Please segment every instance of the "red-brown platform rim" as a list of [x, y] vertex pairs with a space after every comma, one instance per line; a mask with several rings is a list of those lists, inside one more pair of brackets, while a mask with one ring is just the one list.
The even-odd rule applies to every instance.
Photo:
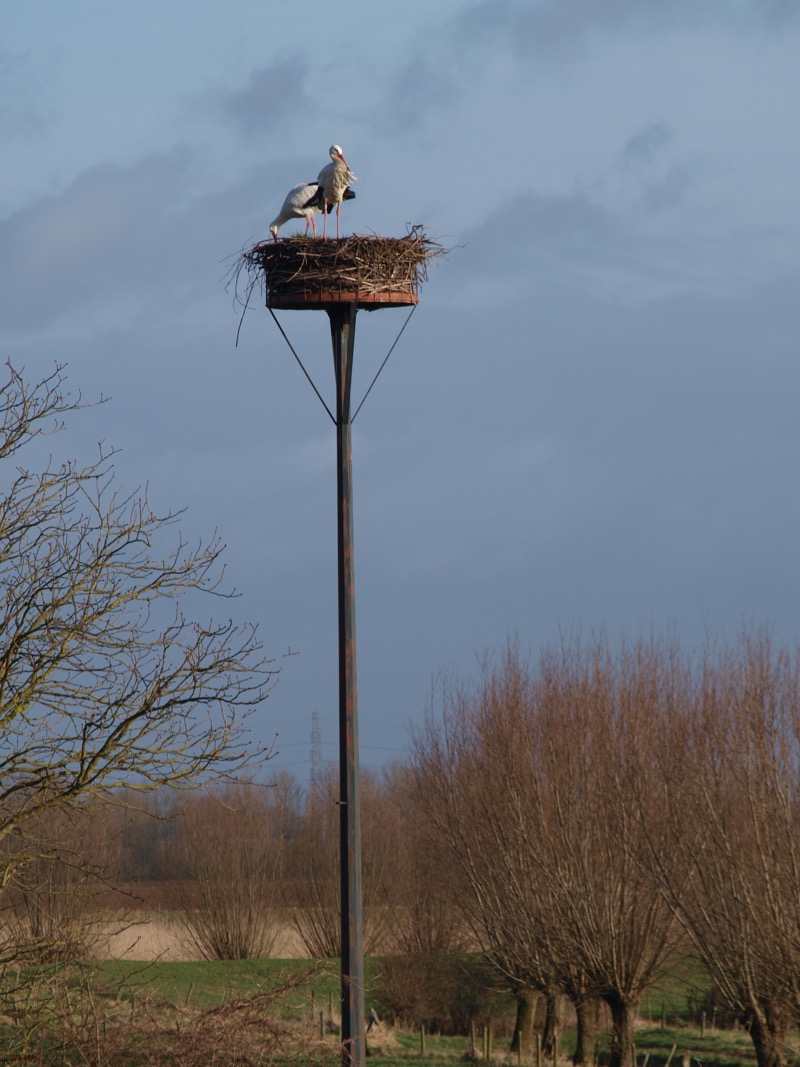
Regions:
[[341, 305], [355, 303], [359, 309], [374, 310], [384, 307], [412, 306], [418, 304], [418, 296], [416, 292], [391, 292], [317, 291], [304, 293], [269, 293], [266, 300], [267, 306], [274, 309], [296, 310], [333, 308]]

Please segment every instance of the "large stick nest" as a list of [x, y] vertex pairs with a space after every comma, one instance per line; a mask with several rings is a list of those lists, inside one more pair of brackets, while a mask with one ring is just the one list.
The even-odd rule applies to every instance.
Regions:
[[248, 298], [256, 283], [260, 285], [268, 306], [273, 301], [335, 299], [339, 297], [380, 304], [383, 300], [416, 303], [420, 283], [427, 280], [427, 264], [447, 250], [427, 236], [418, 225], [401, 238], [389, 238], [372, 235], [353, 235], [340, 239], [327, 240], [299, 235], [276, 241], [260, 242], [243, 251], [232, 270], [238, 297], [241, 271], [246, 272]]

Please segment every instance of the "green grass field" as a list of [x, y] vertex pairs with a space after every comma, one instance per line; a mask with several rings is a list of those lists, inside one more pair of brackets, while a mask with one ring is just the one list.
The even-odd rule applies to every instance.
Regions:
[[286, 995], [286, 1007], [297, 1011], [312, 1010], [312, 990], [314, 1010], [327, 1010], [330, 998], [336, 1004], [339, 993], [339, 978], [336, 970], [337, 960], [322, 968], [306, 960], [263, 960], [168, 962], [104, 961], [98, 964], [105, 986], [116, 987], [141, 995], [153, 993], [169, 1002], [202, 1010], [218, 1007], [231, 1000], [255, 996], [290, 982], [302, 983]]
[[[319, 968], [301, 959], [220, 962], [136, 963], [128, 961], [106, 961], [100, 966], [108, 985], [137, 990], [139, 995], [155, 994], [166, 1002], [202, 1011], [222, 1005], [230, 1001], [253, 996], [287, 983], [300, 982], [282, 998], [282, 1012], [287, 1018], [316, 1020], [321, 1012], [325, 1020], [338, 1014], [339, 980], [336, 959]], [[689, 957], [677, 961], [651, 989], [640, 1006], [641, 1027], [636, 1038], [640, 1064], [648, 1054], [650, 1067], [665, 1064], [674, 1046], [673, 1067], [681, 1067], [684, 1053], [689, 1054], [695, 1067], [735, 1067], [754, 1063], [752, 1045], [745, 1032], [714, 1028], [710, 1014], [703, 1029], [700, 1012], [712, 986], [709, 978], [696, 961]], [[412, 1032], [397, 1032], [396, 1046], [391, 1055], [369, 1057], [374, 1065], [401, 1063], [411, 1067], [416, 1064], [452, 1063], [462, 1058], [470, 1045], [467, 1036], [449, 1037], [425, 1035], [425, 1055], [421, 1055], [421, 1034]], [[574, 1049], [574, 1032], [566, 1030], [561, 1037], [561, 1053], [568, 1057]], [[497, 1038], [494, 1044], [494, 1056], [500, 1060], [508, 1053], [508, 1038]], [[375, 961], [366, 961], [367, 987], [374, 979]], [[600, 1055], [607, 1051], [607, 1035], [601, 1034], [597, 1043]], [[666, 1019], [666, 1028], [659, 1026], [662, 1017]]]
[[[121, 1019], [144, 1006], [149, 1019], [158, 1019], [163, 1031], [193, 1027], [193, 1021], [215, 1011], [233, 1013], [249, 998], [258, 998], [248, 1017], [251, 1021], [258, 1012], [272, 1013], [286, 1032], [295, 1029], [318, 1043], [314, 1055], [286, 1053], [263, 1062], [306, 1063], [337, 1062], [339, 978], [335, 959], [324, 966], [294, 959], [226, 962], [157, 962], [105, 961], [94, 964], [90, 972], [96, 1002], [102, 999], [110, 1006], [109, 1019]], [[652, 988], [642, 1002], [636, 1040], [638, 1067], [686, 1067], [687, 1056], [692, 1067], [751, 1067], [756, 1060], [748, 1036], [740, 1030], [719, 1028], [708, 1016], [701, 1027], [702, 1007], [708, 1003], [709, 979], [691, 959], [681, 960]], [[426, 1035], [423, 1055], [421, 1033], [380, 1030], [372, 1041], [371, 1064], [377, 1067], [457, 1064], [469, 1052], [470, 1038]], [[493, 1038], [492, 1056], [494, 1063], [518, 1062], [510, 1053], [507, 1033]], [[567, 1028], [559, 1037], [562, 1064], [574, 1049], [574, 1034]], [[3, 1058], [4, 1049], [0, 1043], [0, 1062], [52, 1063], [57, 1060]], [[596, 1047], [601, 1065], [608, 1050], [607, 1034], [601, 1034]], [[126, 1053], [118, 1067], [152, 1062]], [[375, 961], [367, 961], [367, 989], [375, 978]], [[278, 987], [284, 991], [274, 1000], [269, 993]], [[78, 988], [82, 980], [80, 974], [71, 979]], [[209, 1062], [229, 1062], [215, 1055]]]

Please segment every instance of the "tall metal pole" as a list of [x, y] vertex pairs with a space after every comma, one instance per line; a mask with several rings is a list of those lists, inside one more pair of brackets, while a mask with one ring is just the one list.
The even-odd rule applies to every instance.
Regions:
[[353, 523], [352, 518], [352, 458], [350, 402], [355, 330], [356, 303], [329, 309], [336, 387], [338, 552], [339, 680], [340, 798], [341, 968], [341, 1002], [343, 1067], [365, 1067], [366, 1052], [365, 1029], [359, 785]]

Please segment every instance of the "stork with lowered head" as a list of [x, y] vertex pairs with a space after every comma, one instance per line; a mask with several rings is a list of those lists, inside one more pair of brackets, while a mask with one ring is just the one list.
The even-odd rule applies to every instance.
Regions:
[[[294, 218], [305, 218], [306, 223], [305, 234], [308, 235], [309, 228], [313, 228], [313, 235], [317, 235], [315, 216], [323, 210], [323, 200], [321, 188], [318, 182], [302, 182], [292, 187], [285, 199], [280, 211], [274, 220], [270, 223], [269, 230], [275, 240], [277, 240], [278, 230], [286, 222]], [[342, 195], [344, 200], [355, 198], [355, 193], [347, 187]], [[334, 203], [330, 203], [327, 207], [327, 214], [331, 211]]]

